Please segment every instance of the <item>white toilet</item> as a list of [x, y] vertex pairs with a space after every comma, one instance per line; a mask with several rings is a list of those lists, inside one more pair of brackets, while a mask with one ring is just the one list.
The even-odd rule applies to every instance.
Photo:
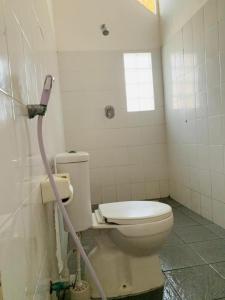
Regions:
[[[70, 173], [72, 185], [77, 193], [77, 198], [66, 207], [69, 212], [73, 217], [75, 230], [82, 231], [92, 227], [95, 236], [96, 246], [89, 255], [90, 260], [108, 297], [118, 297], [142, 293], [159, 288], [164, 285], [164, 279], [161, 269], [158, 253], [169, 234], [173, 225], [173, 215], [171, 207], [169, 205], [153, 201], [131, 201], [100, 204], [97, 210], [91, 214], [89, 209], [84, 211], [83, 207], [89, 205], [91, 207], [90, 197], [87, 197], [87, 190], [90, 194], [88, 164], [88, 153], [65, 153], [56, 156], [56, 164], [58, 172], [66, 172]], [[94, 284], [87, 274], [91, 287], [91, 296], [98, 299], [99, 295]], [[83, 208], [79, 212], [79, 205]], [[80, 219], [83, 224], [78, 224]]]

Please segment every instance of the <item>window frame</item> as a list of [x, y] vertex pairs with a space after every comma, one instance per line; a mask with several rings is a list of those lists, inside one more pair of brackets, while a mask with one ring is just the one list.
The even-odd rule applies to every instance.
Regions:
[[[154, 76], [153, 59], [153, 52], [150, 50], [144, 50], [142, 51], [129, 51], [123, 52], [123, 67], [124, 79], [124, 83], [126, 102], [126, 110], [128, 113], [137, 112], [141, 113], [142, 112], [151, 112], [156, 110], [156, 106], [155, 87], [155, 80]], [[128, 106], [129, 102], [128, 96], [127, 94], [127, 90], [126, 73], [125, 60], [124, 58], [126, 54], [146, 54], [144, 53], [150, 54], [151, 64], [151, 70], [149, 69], [151, 71], [152, 79], [151, 86], [152, 84], [153, 99], [149, 98], [149, 101], [153, 100], [152, 101], [152, 108], [146, 109], [129, 110]]]

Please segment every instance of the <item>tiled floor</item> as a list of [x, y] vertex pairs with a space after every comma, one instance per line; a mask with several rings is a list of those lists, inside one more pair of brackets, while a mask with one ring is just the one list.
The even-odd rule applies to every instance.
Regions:
[[[157, 300], [161, 299], [166, 300], [214, 300], [216, 299], [225, 300], [225, 230], [198, 215], [171, 199], [162, 199], [162, 201], [171, 205], [173, 209], [175, 222], [173, 230], [167, 242], [161, 251], [160, 255], [162, 267], [166, 280], [163, 296], [148, 294], [136, 296], [134, 300]], [[85, 246], [88, 250], [93, 247], [93, 241], [89, 233], [84, 239]], [[72, 260], [70, 266], [74, 268], [74, 263]]]
[[225, 230], [198, 215], [171, 199], [161, 200], [171, 205], [173, 209], [175, 221], [174, 227], [170, 237], [160, 254], [162, 264], [162, 268], [166, 277], [167, 282], [164, 291], [163, 300], [175, 299], [190, 300], [203, 300], [221, 299], [225, 300]]

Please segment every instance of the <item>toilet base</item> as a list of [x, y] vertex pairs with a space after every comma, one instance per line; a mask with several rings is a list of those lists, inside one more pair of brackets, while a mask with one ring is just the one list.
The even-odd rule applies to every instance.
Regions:
[[[105, 240], [103, 244], [94, 248], [89, 255], [89, 258], [94, 268], [106, 294], [106, 296], [111, 298], [116, 297], [120, 297], [142, 293], [162, 287], [164, 284], [164, 277], [161, 271], [160, 263], [158, 255], [136, 257], [127, 255], [121, 251], [111, 242]], [[94, 283], [87, 273], [87, 278], [91, 288], [91, 298], [99, 298], [99, 294]]]

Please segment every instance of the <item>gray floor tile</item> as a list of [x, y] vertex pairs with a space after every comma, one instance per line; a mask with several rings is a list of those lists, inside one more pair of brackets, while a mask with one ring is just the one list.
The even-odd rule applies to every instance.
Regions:
[[220, 277], [216, 272], [207, 265], [203, 265], [205, 266], [200, 266], [178, 270], [166, 272], [166, 275], [170, 282], [173, 286], [179, 295], [183, 300], [210, 300], [225, 297], [225, 280]]
[[166, 246], [173, 246], [180, 245], [184, 245], [184, 244], [183, 240], [180, 239], [175, 232], [172, 231], [165, 244], [163, 245]]
[[213, 223], [211, 224], [210, 224], [204, 226], [213, 232], [217, 235], [222, 238], [225, 238], [225, 229]]
[[190, 244], [193, 249], [205, 260], [209, 263], [213, 263], [223, 261], [225, 261], [225, 240], [223, 239], [219, 239], [215, 240], [202, 242], [199, 242], [191, 244]]
[[167, 280], [164, 287], [163, 299], [161, 300], [181, 300], [181, 299], [174, 289], [172, 285], [170, 284], [168, 280]]
[[160, 254], [161, 264], [163, 271], [173, 270], [176, 269], [193, 266], [205, 264], [204, 260], [202, 260], [200, 256], [187, 245], [181, 246], [176, 245], [178, 246], [173, 246], [165, 247], [161, 250]]
[[173, 209], [174, 221], [174, 226], [180, 226], [195, 225], [199, 225], [199, 223], [198, 223], [191, 218], [187, 216], [177, 209], [175, 208]]
[[201, 225], [196, 225], [198, 226], [179, 226], [174, 229], [175, 232], [184, 242], [189, 243], [204, 241], [218, 239], [218, 237], [211, 231], [205, 227]]
[[210, 266], [217, 271], [220, 275], [221, 276], [224, 278], [225, 278], [225, 262], [218, 262], [220, 263], [211, 264]]
[[186, 207], [182, 206], [183, 207], [178, 207], [178, 210], [198, 223], [202, 225], [211, 224], [212, 224], [212, 222], [203, 217], [196, 213]]
[[[146, 293], [144, 293], [137, 295], [130, 296], [123, 298], [120, 299], [127, 300], [162, 300], [163, 294], [163, 287]], [[111, 299], [113, 300], [113, 298]]]
[[164, 198], [159, 201], [165, 203], [169, 205], [173, 208], [176, 208], [181, 206], [181, 204], [180, 203], [176, 201], [171, 198], [167, 197], [169, 198]]

